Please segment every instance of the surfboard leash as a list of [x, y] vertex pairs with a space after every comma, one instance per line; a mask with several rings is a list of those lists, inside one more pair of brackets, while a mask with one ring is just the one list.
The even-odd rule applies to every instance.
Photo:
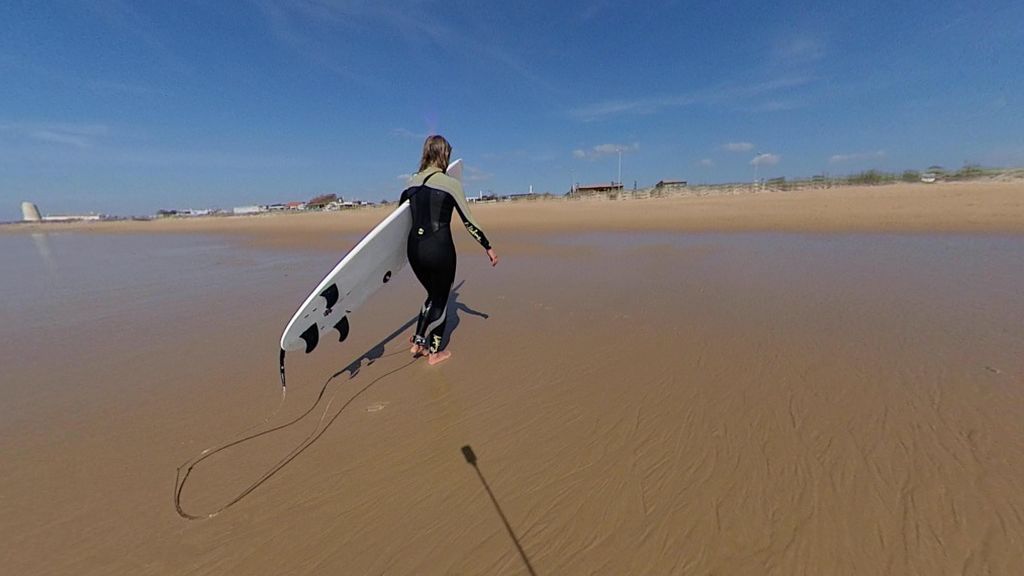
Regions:
[[283, 348], [280, 350], [279, 363], [279, 375], [281, 384], [283, 391], [286, 390], [285, 360], [286, 352]]
[[284, 351], [281, 350], [281, 361], [282, 395], [278, 406], [259, 423], [249, 427], [237, 435], [241, 437], [222, 445], [209, 447], [196, 456], [187, 460], [177, 468], [174, 491], [174, 501], [176, 512], [183, 518], [190, 520], [202, 520], [214, 518], [246, 497], [287, 465], [321, 437], [348, 406], [364, 392], [381, 380], [413, 364], [414, 359], [376, 378], [354, 394], [324, 426], [324, 422], [337, 395], [331, 397], [315, 427], [296, 447], [264, 473], [254, 482], [224, 505], [207, 514], [192, 514], [184, 510], [181, 501], [183, 489], [193, 469], [202, 462], [218, 453], [262, 436], [282, 430], [293, 425], [306, 418], [324, 398], [328, 386], [341, 372], [333, 375], [325, 381], [316, 399], [308, 409], [290, 421], [256, 433], [245, 435], [246, 433], [267, 423], [278, 413], [286, 400], [286, 388], [284, 384]]

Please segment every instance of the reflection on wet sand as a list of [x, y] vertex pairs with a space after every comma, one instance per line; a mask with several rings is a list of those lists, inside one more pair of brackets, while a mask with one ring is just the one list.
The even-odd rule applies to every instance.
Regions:
[[45, 267], [51, 272], [55, 271], [56, 265], [51, 252], [47, 234], [40, 232], [33, 232], [31, 235], [38, 254]]

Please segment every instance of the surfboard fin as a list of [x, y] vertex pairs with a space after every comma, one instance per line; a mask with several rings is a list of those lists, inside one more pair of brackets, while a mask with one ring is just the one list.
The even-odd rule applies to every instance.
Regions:
[[339, 334], [339, 342], [343, 342], [347, 337], [349, 333], [349, 322], [347, 316], [343, 316], [339, 322], [335, 324], [334, 328], [338, 330]]
[[325, 299], [327, 311], [328, 310], [332, 309], [339, 299], [339, 290], [337, 284], [332, 284], [320, 294]]
[[319, 339], [319, 331], [318, 326], [315, 322], [301, 334], [300, 338], [305, 341], [306, 347], [305, 351], [307, 354], [313, 351], [317, 346]]

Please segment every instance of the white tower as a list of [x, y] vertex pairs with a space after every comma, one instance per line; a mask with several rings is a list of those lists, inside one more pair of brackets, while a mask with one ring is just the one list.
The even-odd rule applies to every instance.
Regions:
[[37, 207], [34, 203], [28, 202], [23, 202], [21, 206], [22, 207], [23, 221], [38, 222], [42, 220], [41, 216]]

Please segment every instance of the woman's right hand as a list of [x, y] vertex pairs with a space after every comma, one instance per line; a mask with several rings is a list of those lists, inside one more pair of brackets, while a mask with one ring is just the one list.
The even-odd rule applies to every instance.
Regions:
[[488, 257], [490, 260], [492, 267], [496, 266], [498, 262], [498, 257], [496, 253], [493, 248], [489, 248], [486, 252]]

